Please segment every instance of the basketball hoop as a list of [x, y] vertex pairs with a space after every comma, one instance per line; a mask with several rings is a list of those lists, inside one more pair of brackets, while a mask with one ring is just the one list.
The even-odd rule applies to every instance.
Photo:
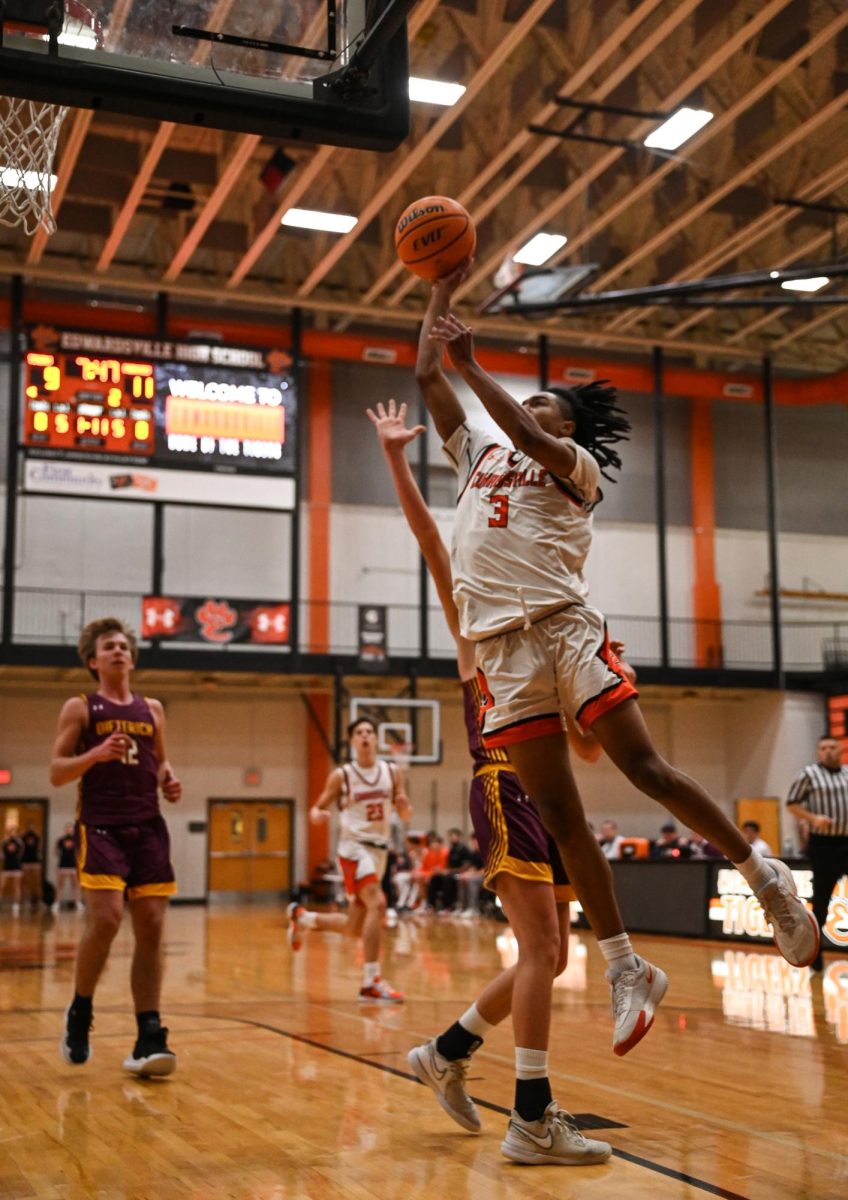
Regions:
[[[11, 227], [22, 226], [30, 237], [41, 227], [48, 234], [55, 232], [56, 226], [51, 207], [51, 198], [56, 179], [52, 169], [59, 133], [68, 109], [64, 106], [13, 97], [0, 97], [0, 223]], [[62, 30], [58, 37], [58, 44], [86, 49], [100, 49], [103, 45], [102, 27], [98, 16], [76, 0], [65, 0]], [[44, 24], [31, 24], [25, 19], [21, 21], [8, 20], [4, 23], [8, 29], [24, 36], [54, 43]]]
[[402, 777], [406, 774], [414, 750], [414, 746], [412, 742], [397, 742], [390, 745], [386, 751], [389, 761], [395, 765]]

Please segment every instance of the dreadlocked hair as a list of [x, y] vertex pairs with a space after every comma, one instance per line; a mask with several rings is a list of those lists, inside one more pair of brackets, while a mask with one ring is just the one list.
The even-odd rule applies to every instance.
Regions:
[[567, 405], [569, 410], [566, 415], [575, 422], [574, 440], [594, 457], [606, 479], [616, 482], [607, 469], [621, 470], [621, 460], [619, 454], [612, 447], [621, 440], [627, 440], [631, 425], [625, 412], [616, 405], [617, 389], [609, 384], [609, 380], [599, 380], [569, 388], [550, 387], [545, 389], [558, 398], [562, 406]]

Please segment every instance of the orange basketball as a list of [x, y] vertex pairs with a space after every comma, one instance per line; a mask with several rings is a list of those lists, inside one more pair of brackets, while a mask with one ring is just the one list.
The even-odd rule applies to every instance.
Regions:
[[463, 259], [473, 256], [476, 246], [476, 231], [469, 215], [463, 206], [453, 199], [442, 196], [428, 196], [415, 201], [404, 210], [397, 223], [395, 233], [395, 247], [401, 261], [413, 274], [429, 280], [440, 278], [450, 273]]

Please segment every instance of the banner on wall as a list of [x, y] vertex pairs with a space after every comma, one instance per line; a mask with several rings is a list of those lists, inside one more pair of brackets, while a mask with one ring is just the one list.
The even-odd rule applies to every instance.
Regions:
[[382, 605], [359, 605], [358, 610], [358, 629], [359, 665], [364, 670], [372, 672], [384, 671], [388, 669], [387, 628], [387, 607]]
[[258, 508], [290, 511], [295, 505], [295, 481], [291, 478], [271, 478], [239, 474], [228, 475], [210, 472], [169, 470], [146, 466], [140, 468], [89, 462], [59, 461], [28, 457], [24, 463], [23, 490], [29, 493], [74, 495], [84, 497], [134, 501], [164, 501], [174, 503]]
[[142, 599], [141, 639], [158, 641], [172, 639], [222, 645], [233, 643], [264, 645], [288, 645], [290, 636], [290, 604], [251, 600], [231, 601], [214, 597], [181, 597], [149, 596]]

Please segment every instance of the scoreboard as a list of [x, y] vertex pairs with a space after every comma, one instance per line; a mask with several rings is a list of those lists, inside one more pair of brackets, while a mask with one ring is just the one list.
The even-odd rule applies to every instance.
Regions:
[[[243, 473], [292, 475], [295, 469], [296, 397], [290, 357], [282, 352], [165, 341], [152, 341], [51, 330], [52, 338], [31, 339], [24, 363], [23, 445], [29, 456], [154, 467], [173, 467]], [[116, 347], [129, 353], [103, 353]]]

